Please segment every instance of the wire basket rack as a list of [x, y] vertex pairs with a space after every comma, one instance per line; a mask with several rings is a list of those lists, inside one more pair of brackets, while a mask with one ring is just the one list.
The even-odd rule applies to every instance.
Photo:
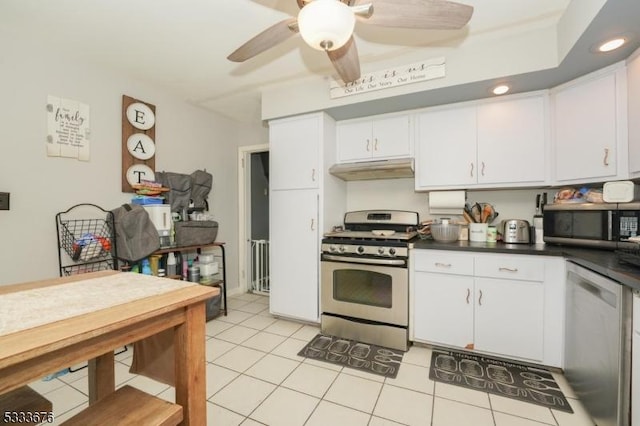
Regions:
[[58, 239], [58, 249], [60, 276], [72, 275], [103, 270], [110, 270], [118, 268], [116, 252], [113, 214], [94, 204], [78, 204], [56, 215], [56, 223]]

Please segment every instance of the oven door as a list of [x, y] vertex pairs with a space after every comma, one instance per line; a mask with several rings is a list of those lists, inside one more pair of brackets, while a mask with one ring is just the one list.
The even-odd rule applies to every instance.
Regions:
[[[349, 258], [325, 255], [322, 260], [321, 273], [321, 308], [324, 313], [407, 327], [408, 323], [408, 270], [406, 266], [406, 261], [399, 259], [373, 259], [390, 264], [397, 263], [404, 264], [404, 266], [375, 265], [348, 261]], [[356, 258], [358, 262], [366, 262], [366, 258]]]

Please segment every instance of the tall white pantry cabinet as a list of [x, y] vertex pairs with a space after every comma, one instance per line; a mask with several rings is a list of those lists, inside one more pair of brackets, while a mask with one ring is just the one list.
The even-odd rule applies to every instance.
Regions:
[[328, 168], [336, 162], [335, 121], [323, 112], [304, 115], [269, 121], [270, 167], [270, 306], [271, 314], [312, 322], [319, 322], [320, 312], [319, 302], [320, 280], [320, 247], [322, 235], [336, 225], [342, 224], [346, 205], [346, 182], [328, 174]]

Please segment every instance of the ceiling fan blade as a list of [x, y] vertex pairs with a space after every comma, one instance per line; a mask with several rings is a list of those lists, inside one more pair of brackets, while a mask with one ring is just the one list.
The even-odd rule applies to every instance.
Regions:
[[405, 28], [432, 29], [459, 29], [465, 26], [471, 18], [474, 8], [468, 5], [445, 0], [356, 0], [355, 6], [373, 3], [373, 12], [370, 17], [355, 15], [362, 22], [382, 26]]
[[360, 78], [360, 66], [357, 49], [354, 37], [352, 35], [348, 42], [340, 48], [332, 51], [326, 51], [334, 67], [340, 76], [344, 83], [350, 83]]
[[245, 43], [229, 55], [227, 59], [234, 62], [242, 62], [255, 56], [284, 41], [294, 34], [298, 32], [297, 18], [289, 18], [274, 25], [268, 28]]

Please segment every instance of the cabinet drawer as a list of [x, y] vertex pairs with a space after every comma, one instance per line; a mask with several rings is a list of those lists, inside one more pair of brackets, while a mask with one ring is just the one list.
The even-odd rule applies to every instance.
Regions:
[[544, 281], [545, 272], [544, 269], [544, 260], [531, 256], [510, 256], [506, 255], [492, 256], [476, 256], [474, 265], [475, 269], [475, 276], [480, 277], [502, 278], [519, 280], [536, 281]]
[[425, 250], [416, 251], [414, 259], [415, 263], [414, 268], [417, 271], [463, 275], [473, 275], [474, 267], [473, 260], [473, 256], [462, 254], [454, 254], [450, 252], [446, 252]]

